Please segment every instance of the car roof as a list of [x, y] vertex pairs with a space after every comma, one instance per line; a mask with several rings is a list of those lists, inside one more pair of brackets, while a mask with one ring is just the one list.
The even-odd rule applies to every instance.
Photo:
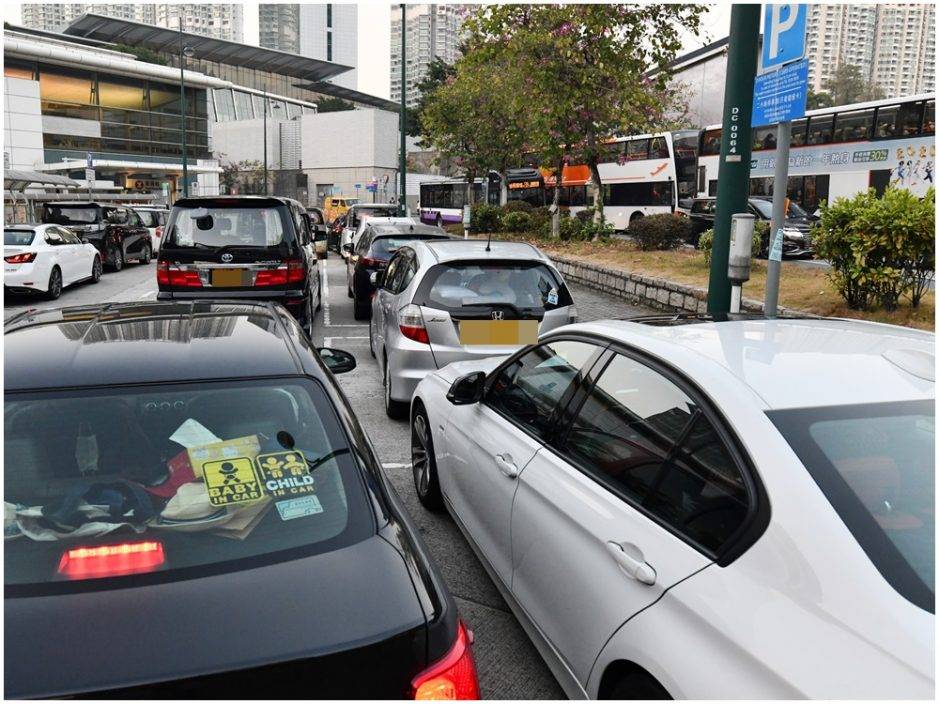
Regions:
[[220, 195], [216, 196], [192, 196], [185, 198], [180, 198], [175, 201], [174, 206], [188, 206], [195, 207], [213, 202], [227, 204], [236, 202], [249, 202], [255, 204], [263, 204], [278, 205], [292, 203], [297, 203], [293, 199], [277, 196], [241, 195]]
[[541, 251], [531, 244], [520, 242], [511, 242], [497, 241], [489, 243], [483, 240], [457, 239], [416, 242], [415, 246], [426, 247], [438, 262], [443, 262], [457, 260], [474, 260], [487, 259], [500, 260], [509, 259], [550, 261]]
[[606, 320], [566, 326], [565, 331], [578, 331], [625, 343], [657, 357], [694, 380], [697, 375], [710, 376], [716, 363], [757, 394], [772, 409], [876, 403], [905, 400], [930, 400], [935, 398], [935, 334], [926, 331], [863, 321], [839, 319], [749, 319], [662, 326], [627, 320]]
[[55, 225], [51, 223], [13, 223], [11, 224], [4, 225], [4, 230], [14, 230], [35, 229]]
[[270, 304], [234, 301], [141, 302], [110, 303], [36, 311], [29, 309], [6, 320], [4, 335], [4, 367], [6, 390], [44, 389], [85, 386], [303, 374], [303, 352], [292, 341], [276, 307]]
[[[69, 206], [81, 206], [85, 207], [90, 206], [104, 206], [104, 204], [96, 201], [49, 201], [42, 203], [42, 205]], [[115, 207], [130, 207], [119, 204], [111, 204]]]
[[370, 229], [373, 231], [375, 239], [400, 235], [429, 235], [450, 236], [443, 230], [437, 227], [418, 223], [378, 223], [370, 225]]

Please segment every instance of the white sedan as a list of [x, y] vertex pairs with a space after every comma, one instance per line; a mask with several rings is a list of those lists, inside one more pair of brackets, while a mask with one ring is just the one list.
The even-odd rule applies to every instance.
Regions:
[[741, 319], [719, 322], [696, 316], [659, 317], [640, 322], [606, 321], [561, 327], [509, 358], [458, 362], [429, 375], [417, 386], [411, 405], [412, 461], [418, 497], [426, 507], [448, 509], [568, 695], [595, 698], [933, 699], [935, 693], [934, 594], [935, 542], [935, 337], [931, 333], [858, 321]]
[[4, 227], [4, 286], [7, 291], [18, 292], [41, 292], [51, 299], [57, 299], [65, 286], [85, 280], [97, 283], [102, 276], [102, 263], [97, 249], [91, 244], [82, 242], [74, 233], [62, 226], [51, 224], [15, 224]]

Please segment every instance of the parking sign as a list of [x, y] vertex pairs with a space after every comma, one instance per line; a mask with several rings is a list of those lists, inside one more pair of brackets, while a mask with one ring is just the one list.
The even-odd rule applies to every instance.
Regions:
[[805, 41], [807, 14], [807, 4], [766, 4], [764, 11], [764, 24], [762, 54], [762, 72], [774, 70], [786, 64], [803, 58], [805, 51]]

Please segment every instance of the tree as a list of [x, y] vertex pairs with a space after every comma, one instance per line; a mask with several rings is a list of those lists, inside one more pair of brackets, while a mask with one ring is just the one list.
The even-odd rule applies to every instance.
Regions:
[[671, 74], [668, 65], [680, 49], [686, 32], [697, 33], [704, 7], [698, 5], [548, 4], [540, 5], [484, 5], [465, 23], [471, 36], [468, 43], [472, 52], [499, 58], [521, 79], [515, 91], [516, 100], [524, 100], [529, 118], [529, 142], [542, 156], [543, 163], [555, 164], [559, 174], [565, 160], [588, 164], [594, 187], [595, 218], [603, 220], [603, 189], [598, 167], [607, 141], [617, 136], [652, 131], [664, 125], [681, 102], [667, 86]]
[[346, 111], [355, 109], [354, 104], [338, 97], [325, 97], [317, 101], [317, 113], [324, 113]]
[[843, 105], [880, 99], [884, 97], [883, 91], [874, 83], [861, 75], [860, 67], [853, 64], [842, 63], [835, 70], [829, 78], [823, 82], [823, 89], [830, 95], [833, 105]]
[[825, 91], [821, 91], [817, 93], [810, 87], [807, 94], [806, 107], [807, 110], [812, 110], [824, 108], [833, 107], [835, 103], [831, 95]]
[[222, 171], [220, 175], [220, 185], [224, 187], [226, 194], [264, 194], [263, 164], [257, 160], [244, 160], [239, 162], [231, 162], [222, 167]]

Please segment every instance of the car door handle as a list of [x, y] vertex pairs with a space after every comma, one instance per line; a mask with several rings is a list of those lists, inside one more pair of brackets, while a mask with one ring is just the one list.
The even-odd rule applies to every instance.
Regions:
[[512, 460], [511, 455], [496, 455], [494, 459], [496, 464], [502, 473], [507, 477], [511, 479], [517, 478], [519, 471], [517, 466]]
[[614, 559], [629, 576], [646, 585], [653, 585], [656, 580], [656, 571], [645, 561], [640, 549], [629, 543], [621, 544], [610, 540], [606, 546]]

